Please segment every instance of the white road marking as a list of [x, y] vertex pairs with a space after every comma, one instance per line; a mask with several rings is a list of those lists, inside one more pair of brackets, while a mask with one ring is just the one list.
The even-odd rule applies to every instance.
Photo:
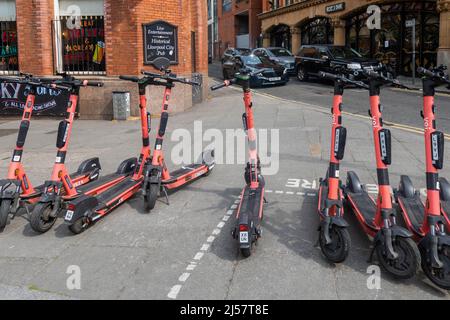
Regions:
[[273, 193], [273, 190], [265, 190], [266, 193]]
[[194, 264], [189, 264], [186, 269], [188, 271], [193, 271], [196, 267], [198, 265]]
[[203, 252], [199, 252], [194, 256], [194, 260], [201, 260], [204, 255], [204, 254]]
[[[185, 271], [193, 271], [209, 249], [211, 245], [215, 240], [217, 235], [221, 233], [221, 230], [234, 212], [234, 210], [238, 207], [237, 204], [241, 202], [238, 198], [222, 218], [222, 220], [216, 227], [208, 237], [206, 241], [201, 247], [200, 251], [196, 253], [193, 259], [194, 261], [190, 262], [188, 266], [186, 267]], [[182, 288], [182, 284], [178, 284], [173, 286], [167, 296], [168, 298], [172, 299], [176, 299], [179, 293]], [[192, 273], [187, 272], [183, 272], [178, 279], [178, 281], [184, 284], [188, 279]]]
[[180, 291], [182, 287], [182, 285], [176, 285], [172, 287], [168, 295], [168, 297], [172, 299], [176, 299], [176, 298]]
[[187, 278], [188, 279], [190, 275], [190, 273], [184, 273], [179, 277], [179, 281], [182, 282], [186, 282]]
[[274, 192], [277, 194], [283, 194], [284, 192], [285, 191], [278, 190]]

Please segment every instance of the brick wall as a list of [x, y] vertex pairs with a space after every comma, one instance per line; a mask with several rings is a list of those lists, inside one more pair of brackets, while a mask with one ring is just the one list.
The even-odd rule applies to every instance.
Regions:
[[191, 31], [196, 32], [196, 52], [197, 71], [207, 74], [207, 31], [206, 2], [202, 0], [176, 0], [172, 1], [162, 0], [105, 0], [105, 32], [107, 51], [107, 76], [114, 76], [122, 74], [138, 74], [143, 66], [143, 45], [142, 24], [161, 19], [178, 26], [178, 34], [179, 46], [178, 51], [179, 65], [172, 67], [173, 71], [180, 74], [189, 74], [193, 72], [191, 50]]
[[220, 55], [222, 55], [227, 46], [236, 47], [236, 42], [237, 28], [235, 22], [235, 15], [247, 11], [248, 11], [249, 17], [249, 24], [250, 46], [255, 46], [258, 38], [261, 32], [260, 23], [258, 16], [262, 11], [262, 0], [247, 0], [239, 1], [233, 0], [232, 3], [231, 11], [223, 12], [222, 2], [218, 0], [218, 27], [219, 29]]
[[[100, 89], [83, 89], [80, 99], [80, 113], [83, 118], [98, 119], [110, 119], [112, 114], [112, 94], [113, 90], [129, 89], [132, 93], [132, 113], [137, 116], [137, 90], [131, 88], [129, 84], [116, 78], [120, 75], [139, 75], [143, 68], [155, 71], [151, 66], [143, 66], [143, 36], [142, 25], [156, 20], [164, 20], [178, 26], [178, 52], [179, 64], [171, 68], [174, 73], [185, 76], [189, 76], [193, 73], [192, 58], [191, 32], [196, 32], [196, 72], [202, 73], [204, 78], [203, 97], [207, 94], [208, 55], [207, 42], [207, 5], [205, 0], [104, 0], [105, 18], [106, 70], [107, 78], [98, 77], [105, 82], [105, 87]], [[54, 75], [53, 56], [52, 21], [54, 16], [54, 0], [16, 0], [19, 55], [19, 68], [21, 72], [26, 72], [38, 75]], [[192, 106], [192, 88], [184, 85], [177, 85], [173, 93], [173, 103], [170, 111], [182, 111]], [[162, 90], [148, 90], [149, 107], [153, 113], [159, 113]]]
[[18, 43], [19, 69], [21, 72], [30, 73], [37, 75], [49, 75], [53, 74], [53, 45], [52, 36], [53, 4], [53, 0], [16, 0], [17, 14]]

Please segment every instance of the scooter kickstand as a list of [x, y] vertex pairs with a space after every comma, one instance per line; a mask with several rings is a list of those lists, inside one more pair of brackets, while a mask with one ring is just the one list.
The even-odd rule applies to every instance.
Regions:
[[269, 203], [266, 198], [265, 196], [264, 199], [263, 197], [264, 204], [268, 204]]
[[166, 201], [166, 204], [169, 205], [170, 205], [167, 191], [166, 187], [163, 187], [162, 191], [163, 191]]

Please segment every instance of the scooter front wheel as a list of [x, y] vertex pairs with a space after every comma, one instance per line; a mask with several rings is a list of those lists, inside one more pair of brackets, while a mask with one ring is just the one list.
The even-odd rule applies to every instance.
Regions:
[[6, 226], [7, 225], [12, 202], [11, 200], [3, 199], [0, 206], [0, 231], [3, 230]]
[[331, 241], [328, 245], [325, 236], [325, 230], [321, 229], [319, 235], [319, 241], [320, 247], [322, 252], [328, 260], [334, 263], [340, 263], [344, 261], [348, 256], [351, 244], [350, 236], [347, 229], [334, 225], [329, 228], [329, 234]]
[[423, 246], [419, 245], [420, 252], [422, 256], [422, 269], [427, 277], [436, 285], [446, 290], [450, 290], [450, 247], [445, 245], [438, 251], [438, 256], [440, 260], [444, 263], [442, 268], [433, 268], [427, 260], [426, 255], [426, 250]]
[[398, 279], [409, 279], [416, 275], [417, 271], [418, 271], [421, 259], [419, 251], [413, 239], [397, 237], [392, 243], [393, 249], [398, 255], [397, 259], [393, 259], [388, 256], [384, 247], [381, 243], [377, 244], [375, 248], [379, 262], [384, 269]]
[[158, 197], [159, 185], [155, 184], [148, 184], [144, 198], [145, 211], [150, 212], [155, 207], [156, 203]]
[[30, 221], [31, 228], [35, 231], [39, 233], [44, 233], [50, 230], [56, 221], [57, 220], [57, 216], [52, 217], [53, 205], [52, 203], [38, 203], [34, 208], [31, 214]]

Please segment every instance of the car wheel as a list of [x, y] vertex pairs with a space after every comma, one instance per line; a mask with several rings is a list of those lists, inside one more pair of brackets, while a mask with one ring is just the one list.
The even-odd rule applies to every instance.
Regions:
[[297, 78], [298, 80], [303, 82], [308, 80], [308, 76], [304, 67], [302, 66], [298, 66], [297, 69], [297, 74], [296, 72]]

